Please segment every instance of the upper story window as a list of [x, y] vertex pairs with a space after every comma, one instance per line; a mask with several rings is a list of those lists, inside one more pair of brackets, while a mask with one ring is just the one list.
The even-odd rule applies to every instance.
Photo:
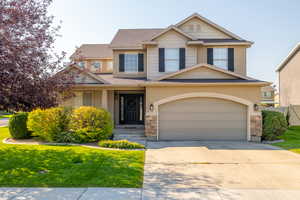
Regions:
[[124, 57], [124, 66], [125, 72], [138, 72], [138, 54], [125, 54]]
[[76, 64], [81, 68], [85, 68], [85, 62], [83, 61], [81, 61]]
[[95, 69], [99, 69], [101, 66], [101, 62], [97, 61], [94, 61], [93, 63], [92, 61], [92, 65]]
[[213, 48], [213, 64], [216, 66], [226, 70], [228, 69], [228, 49], [226, 48]]
[[178, 71], [179, 69], [179, 48], [166, 48], [165, 51], [165, 72], [171, 72]]

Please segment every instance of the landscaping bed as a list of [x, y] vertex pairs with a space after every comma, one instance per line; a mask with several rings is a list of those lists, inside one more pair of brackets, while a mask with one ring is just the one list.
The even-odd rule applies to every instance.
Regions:
[[127, 151], [117, 150], [113, 151], [109, 150], [95, 149], [78, 146], [60, 146], [38, 145], [14, 145], [1, 143], [3, 139], [10, 137], [7, 126], [0, 129], [0, 153], [1, 157], [0, 162], [0, 187], [130, 187], [137, 188], [142, 186], [143, 178], [144, 155], [144, 151]]

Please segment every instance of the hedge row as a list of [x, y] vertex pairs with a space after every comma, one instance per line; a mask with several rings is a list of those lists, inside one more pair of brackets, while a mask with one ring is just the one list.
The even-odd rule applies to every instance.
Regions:
[[[37, 109], [29, 113], [28, 118], [20, 117], [27, 114], [19, 114], [12, 117], [9, 127], [19, 127], [15, 131], [11, 128], [10, 128], [12, 137], [18, 139], [27, 138], [31, 136], [36, 136], [48, 142], [62, 142], [81, 143], [96, 142], [101, 140], [108, 139], [112, 136], [113, 125], [110, 114], [105, 110], [92, 107], [83, 106], [76, 109], [65, 108], [63, 107], [58, 107], [46, 109]], [[24, 134], [24, 132], [19, 129], [26, 130], [31, 134]], [[18, 120], [14, 119], [18, 117]]]

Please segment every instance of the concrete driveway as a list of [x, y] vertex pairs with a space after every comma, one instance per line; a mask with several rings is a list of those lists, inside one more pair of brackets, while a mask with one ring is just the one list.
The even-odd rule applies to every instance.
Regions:
[[254, 143], [232, 142], [202, 142], [195, 141], [191, 142], [148, 142], [148, 149], [146, 152], [146, 159], [143, 194], [154, 199], [222, 199], [295, 199], [296, 195], [300, 200], [300, 155], [268, 145]]

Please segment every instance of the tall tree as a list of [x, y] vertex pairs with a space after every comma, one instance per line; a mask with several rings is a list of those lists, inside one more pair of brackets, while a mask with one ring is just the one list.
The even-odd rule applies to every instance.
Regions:
[[45, 108], [57, 105], [60, 93], [68, 90], [70, 84], [65, 84], [68, 79], [71, 84], [71, 76], [66, 73], [55, 74], [62, 69], [62, 60], [64, 57], [64, 53], [58, 54], [54, 54], [54, 43], [55, 39], [58, 35], [59, 26], [53, 27], [53, 16], [48, 15], [47, 10], [53, 0], [0, 0], [0, 110], [12, 110], [17, 111], [21, 110], [26, 111], [31, 110], [36, 107]]

